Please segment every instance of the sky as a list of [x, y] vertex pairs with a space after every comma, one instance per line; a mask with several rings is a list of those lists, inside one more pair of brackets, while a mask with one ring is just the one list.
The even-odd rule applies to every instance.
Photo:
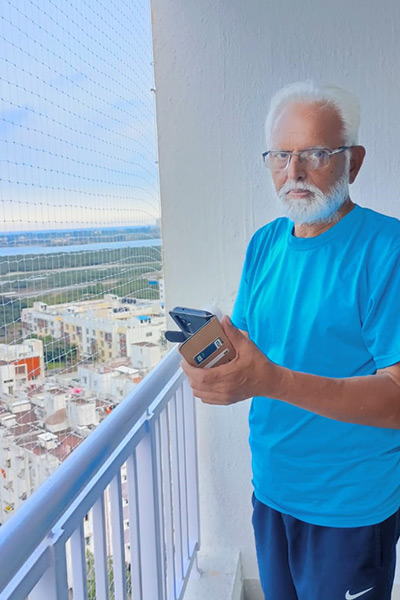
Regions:
[[154, 222], [160, 216], [150, 4], [148, 0], [121, 0], [111, 3], [106, 0], [1, 0], [0, 12], [0, 231], [36, 230], [96, 226], [140, 225]]

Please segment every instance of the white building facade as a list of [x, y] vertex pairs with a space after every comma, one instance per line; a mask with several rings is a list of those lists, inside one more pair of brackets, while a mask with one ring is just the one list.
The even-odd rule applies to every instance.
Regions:
[[0, 394], [4, 394], [11, 397], [24, 386], [30, 383], [40, 383], [44, 378], [44, 368], [43, 345], [41, 340], [32, 339], [24, 341], [20, 344], [0, 344]]
[[159, 301], [150, 301], [121, 298], [107, 293], [101, 300], [79, 302], [72, 304], [62, 304], [50, 306], [46, 304], [37, 302], [33, 308], [22, 309], [21, 319], [24, 335], [34, 334], [40, 337], [50, 336], [54, 339], [64, 339], [69, 345], [77, 347], [79, 359], [94, 359], [104, 362], [113, 358], [130, 356], [132, 352], [131, 348], [132, 344], [144, 342], [159, 344], [165, 329], [165, 321]]

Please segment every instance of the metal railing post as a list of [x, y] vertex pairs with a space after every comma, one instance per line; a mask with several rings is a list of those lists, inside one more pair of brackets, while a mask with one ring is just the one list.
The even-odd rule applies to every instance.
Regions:
[[69, 594], [67, 570], [66, 543], [64, 532], [52, 533], [51, 546], [51, 563], [47, 570], [29, 595], [29, 600], [69, 600]]

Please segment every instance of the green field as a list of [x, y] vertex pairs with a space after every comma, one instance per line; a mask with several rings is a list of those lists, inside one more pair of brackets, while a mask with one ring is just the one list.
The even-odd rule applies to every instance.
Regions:
[[115, 249], [92, 250], [77, 252], [62, 252], [53, 254], [35, 255], [17, 255], [10, 257], [4, 257], [0, 259], [0, 275], [4, 275], [10, 273], [24, 273], [45, 270], [45, 271], [90, 266], [118, 263], [122, 264], [128, 260], [137, 264], [145, 262], [161, 261], [161, 247], [147, 247], [131, 248], [127, 248]]
[[123, 297], [143, 299], [155, 299], [159, 297], [158, 287], [149, 285], [148, 281], [162, 270], [161, 247], [110, 249], [72, 253], [63, 253], [35, 256], [15, 256], [0, 259], [0, 338], [16, 338], [22, 309], [33, 306], [34, 301], [40, 301], [51, 305], [63, 303], [70, 303], [101, 298], [105, 293], [111, 293]]

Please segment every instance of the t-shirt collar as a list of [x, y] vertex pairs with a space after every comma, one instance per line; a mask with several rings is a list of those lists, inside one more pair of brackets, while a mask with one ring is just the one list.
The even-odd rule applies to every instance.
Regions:
[[330, 242], [333, 238], [339, 235], [345, 236], [347, 231], [350, 233], [355, 223], [360, 218], [360, 207], [355, 204], [352, 210], [343, 217], [329, 229], [314, 237], [304, 238], [294, 236], [293, 232], [294, 228], [294, 222], [288, 218], [288, 243], [290, 246], [299, 250], [307, 250], [313, 248], [318, 247]]

